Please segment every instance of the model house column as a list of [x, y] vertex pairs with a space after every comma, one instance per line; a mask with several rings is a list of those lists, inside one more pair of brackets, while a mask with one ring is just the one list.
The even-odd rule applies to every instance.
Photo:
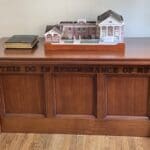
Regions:
[[103, 31], [102, 30], [102, 26], [100, 26], [100, 38], [102, 38]]
[[119, 26], [119, 41], [122, 41], [122, 26]]
[[113, 37], [115, 37], [115, 26], [111, 26], [113, 27], [113, 32], [112, 30], [113, 33]]
[[106, 38], [108, 35], [108, 26], [106, 26]]

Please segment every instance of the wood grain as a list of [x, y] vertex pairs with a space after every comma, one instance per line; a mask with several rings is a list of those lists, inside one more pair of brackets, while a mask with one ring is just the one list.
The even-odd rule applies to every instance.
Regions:
[[148, 112], [147, 108], [148, 96], [148, 80], [150, 80], [146, 77], [142, 77], [124, 76], [113, 76], [107, 78], [107, 100], [108, 112], [107, 110], [108, 115], [113, 115], [139, 116], [147, 116], [147, 112]]
[[4, 134], [0, 134], [0, 146], [1, 150], [149, 150], [150, 144], [150, 138], [129, 137], [101, 136], [78, 135], [70, 135], [50, 134], [12, 134], [2, 133]]
[[114, 45], [90, 45], [82, 44], [84, 45], [76, 44], [67, 44], [69, 45], [65, 44], [61, 45], [62, 44], [56, 44], [44, 43], [45, 53], [48, 54], [53, 54], [66, 53], [64, 52], [69, 53], [77, 53], [75, 52], [85, 53], [85, 54], [89, 52], [95, 53], [95, 54], [100, 51], [101, 52], [107, 51], [111, 53], [113, 52], [117, 53], [121, 53], [124, 54], [125, 47], [125, 43], [121, 43]]
[[133, 38], [131, 39], [126, 39], [126, 49], [124, 55], [119, 55], [116, 53], [110, 53], [106, 52], [97, 54], [88, 52], [87, 54], [77, 53], [73, 54], [69, 53], [61, 53], [57, 55], [53, 55], [47, 56], [44, 52], [43, 41], [41, 40], [35, 52], [29, 55], [23, 54], [6, 54], [2, 44], [6, 39], [2, 39], [0, 45], [0, 108], [1, 132], [15, 132], [50, 133], [92, 134], [113, 135], [144, 136], [150, 137], [150, 53], [150, 38]]
[[[149, 49], [150, 45], [150, 38], [126, 38], [125, 41], [126, 48], [124, 52], [122, 54], [122, 51], [116, 52], [104, 51], [97, 53], [96, 54], [91, 52], [89, 53], [79, 53], [77, 52], [72, 54], [68, 53], [62, 53], [56, 54], [46, 55], [44, 51], [44, 43], [43, 39], [41, 40], [40, 41], [36, 50], [34, 53], [26, 54], [22, 53], [18, 54], [17, 53], [11, 54], [5, 53], [5, 50], [3, 45], [4, 43], [8, 38], [1, 38], [0, 41], [0, 59], [6, 59], [13, 60], [11, 59], [26, 60], [36, 59], [54, 60], [52, 61], [58, 60], [62, 61], [63, 60], [71, 61], [72, 60], [84, 60], [89, 61], [104, 60], [103, 63], [107, 63], [104, 61], [114, 61], [121, 62], [119, 61], [124, 60], [126, 63], [130, 61], [132, 62], [133, 61], [137, 63], [142, 61], [146, 63], [148, 59], [149, 61], [150, 59], [150, 53]], [[138, 61], [136, 60], [139, 59]]]
[[[1, 77], [3, 84], [5, 107], [5, 113], [27, 113], [43, 114], [44, 112], [44, 106], [43, 91], [43, 83], [42, 76], [40, 75], [13, 75], [9, 74], [11, 75], [2, 75]], [[32, 84], [29, 83], [33, 82], [32, 83]], [[33, 93], [34, 90], [34, 95]]]
[[98, 73], [97, 78], [97, 118], [100, 119], [104, 119], [106, 117], [107, 113], [107, 106], [106, 93], [105, 76], [103, 75], [99, 75]]
[[55, 101], [56, 107], [56, 114], [59, 115], [91, 115], [95, 116], [96, 108], [96, 102], [95, 87], [95, 77], [92, 75], [86, 75], [80, 74], [76, 75], [70, 74], [56, 74], [58, 75], [54, 75], [55, 85], [55, 93], [56, 103]]

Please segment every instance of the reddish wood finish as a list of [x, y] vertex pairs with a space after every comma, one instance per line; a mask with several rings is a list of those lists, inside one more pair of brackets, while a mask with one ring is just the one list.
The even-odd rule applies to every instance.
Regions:
[[[68, 63], [74, 63], [71, 61], [75, 60], [79, 60], [75, 63], [81, 64], [85, 63], [86, 65], [88, 61], [88, 65], [89, 63], [96, 64], [118, 64], [116, 63], [125, 64], [148, 64], [150, 63], [146, 60], [150, 60], [149, 55], [150, 57], [150, 38], [129, 38], [125, 39], [125, 43], [126, 47], [124, 52], [120, 51], [115, 52], [109, 51], [101, 51], [95, 54], [96, 53], [89, 52], [85, 54], [85, 53], [78, 52], [72, 53], [69, 52], [56, 54], [46, 55], [44, 51], [44, 45], [43, 47], [44, 42], [42, 39], [40, 43], [39, 44], [37, 50], [32, 53], [24, 53], [24, 52], [17, 54], [19, 53], [14, 52], [14, 54], [12, 53], [5, 52], [3, 45], [4, 41], [8, 40], [6, 39], [8, 38], [2, 38], [0, 41], [0, 59], [10, 60], [14, 59], [15, 60], [30, 60], [34, 59], [34, 61], [37, 60], [43, 60], [57, 61], [59, 60], [59, 62], [66, 61], [70, 62]], [[99, 61], [102, 60], [104, 61]], [[83, 61], [84, 59], [84, 63]]]
[[82, 53], [86, 53], [91, 52], [96, 54], [96, 53], [100, 51], [105, 52], [103, 51], [113, 52], [117, 52], [122, 51], [120, 52], [124, 53], [125, 47], [125, 43], [121, 43], [114, 45], [76, 45], [78, 44], [73, 45], [69, 44], [68, 45], [62, 44], [64, 45], [58, 44], [56, 44], [44, 43], [45, 51], [46, 54], [56, 54], [68, 52], [69, 53], [76, 53], [74, 52]]
[[97, 77], [97, 118], [100, 119], [105, 119], [105, 118], [107, 114], [107, 104], [106, 93], [105, 76], [102, 74], [98, 74]]
[[24, 113], [39, 114], [43, 114], [44, 112], [44, 102], [45, 104], [43, 92], [44, 88], [43, 83], [43, 79], [41, 75], [15, 75], [9, 74], [11, 75], [3, 75], [1, 76], [3, 84], [2, 83], [4, 93], [5, 105], [5, 113], [14, 113], [19, 114]]
[[108, 115], [112, 115], [131, 116], [147, 116], [147, 110], [148, 90], [148, 77], [141, 77], [123, 76], [124, 77], [118, 76], [120, 77], [114, 76], [116, 77], [109, 77], [108, 76], [106, 85], [107, 87], [107, 111]]
[[67, 52], [58, 54], [54, 54], [48, 55], [44, 54], [44, 47], [41, 41], [35, 52], [30, 54], [20, 53], [11, 53], [11, 55], [5, 52], [2, 45], [5, 39], [1, 39], [0, 50], [0, 128], [2, 132], [21, 132], [68, 133], [91, 134], [121, 135], [142, 136], [150, 136], [150, 38], [142, 38], [140, 39], [126, 39], [126, 49], [123, 54], [116, 52], [104, 52], [95, 53], [88, 52], [87, 54], [83, 53], [71, 53]]
[[95, 89], [94, 89], [96, 85], [95, 80], [94, 82], [95, 78], [93, 75], [84, 75], [64, 74], [58, 74], [54, 76], [55, 83], [54, 87], [55, 93], [56, 116], [57, 114], [64, 115], [95, 115], [96, 107], [96, 96]]

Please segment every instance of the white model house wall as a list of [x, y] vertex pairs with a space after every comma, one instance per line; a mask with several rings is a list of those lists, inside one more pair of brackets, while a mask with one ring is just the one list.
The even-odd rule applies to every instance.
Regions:
[[119, 40], [115, 42], [123, 42], [124, 38], [124, 23], [119, 21], [112, 17], [110, 17], [108, 18], [102, 22], [101, 22], [98, 24], [100, 28], [100, 39], [103, 39], [105, 37], [111, 37], [115, 39], [117, 39]]

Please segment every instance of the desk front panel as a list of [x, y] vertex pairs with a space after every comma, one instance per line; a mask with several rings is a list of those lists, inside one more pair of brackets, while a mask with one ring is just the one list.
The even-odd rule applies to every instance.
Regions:
[[91, 134], [123, 135], [144, 136], [150, 136], [150, 100], [149, 96], [150, 78], [150, 67], [146, 65], [137, 65], [133, 66], [129, 65], [80, 65], [74, 64], [70, 65], [64, 64], [47, 64], [42, 62], [38, 64], [18, 63], [12, 65], [4, 64], [0, 65], [0, 99], [1, 129], [2, 132], [25, 132], [48, 133], [68, 133]]

